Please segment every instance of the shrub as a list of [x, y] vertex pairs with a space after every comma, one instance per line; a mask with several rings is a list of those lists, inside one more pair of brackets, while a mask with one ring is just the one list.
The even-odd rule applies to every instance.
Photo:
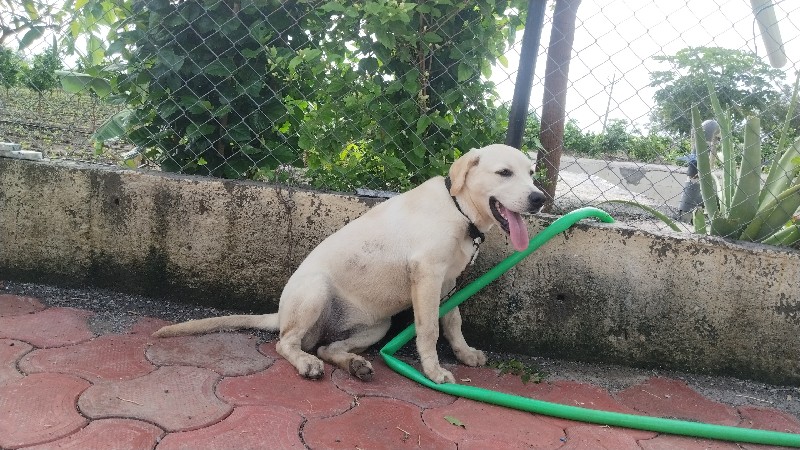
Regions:
[[21, 73], [23, 69], [23, 60], [10, 49], [4, 47], [0, 47], [0, 85], [7, 91], [11, 88], [17, 85]]
[[63, 65], [59, 57], [57, 47], [51, 46], [42, 53], [34, 56], [30, 66], [22, 70], [22, 80], [25, 86], [41, 95], [54, 89], [59, 86], [59, 79], [55, 72], [61, 69]]

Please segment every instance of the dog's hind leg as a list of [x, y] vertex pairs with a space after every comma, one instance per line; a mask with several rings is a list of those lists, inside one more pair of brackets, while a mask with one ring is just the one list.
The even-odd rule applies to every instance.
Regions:
[[326, 289], [324, 280], [292, 278], [289, 280], [282, 296], [279, 312], [280, 320], [280, 331], [279, 340], [276, 346], [276, 351], [293, 365], [301, 376], [312, 379], [320, 379], [324, 374], [324, 364], [320, 359], [306, 351], [316, 346], [322, 329], [325, 325], [325, 312], [330, 306], [330, 292]]
[[371, 326], [359, 329], [346, 339], [334, 342], [326, 346], [319, 347], [317, 354], [321, 359], [330, 363], [348, 372], [352, 375], [364, 381], [368, 381], [372, 379], [374, 373], [371, 363], [358, 354], [381, 339], [389, 329], [392, 320], [388, 319]]

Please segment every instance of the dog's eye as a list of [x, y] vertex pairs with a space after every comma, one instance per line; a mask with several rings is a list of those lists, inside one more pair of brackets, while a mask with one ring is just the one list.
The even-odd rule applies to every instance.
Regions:
[[502, 169], [495, 172], [499, 175], [503, 177], [510, 177], [514, 174], [513, 173], [510, 169]]

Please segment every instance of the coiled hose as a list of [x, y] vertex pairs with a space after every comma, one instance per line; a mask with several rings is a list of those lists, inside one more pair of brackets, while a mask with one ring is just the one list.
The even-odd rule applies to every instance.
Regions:
[[[434, 383], [414, 368], [392, 356], [416, 335], [413, 323], [389, 342], [379, 352], [388, 366], [398, 373], [429, 388], [451, 395], [534, 413], [577, 421], [678, 435], [729, 441], [781, 446], [800, 447], [800, 434], [719, 425], [596, 410], [548, 402], [494, 391], [474, 386], [449, 383], [439, 384]], [[531, 239], [529, 246], [525, 251], [514, 253], [489, 271], [453, 295], [441, 305], [439, 313], [441, 317], [493, 281], [556, 235], [564, 231], [580, 220], [593, 217], [608, 223], [615, 221], [608, 213], [596, 208], [589, 207], [576, 210], [561, 217]]]

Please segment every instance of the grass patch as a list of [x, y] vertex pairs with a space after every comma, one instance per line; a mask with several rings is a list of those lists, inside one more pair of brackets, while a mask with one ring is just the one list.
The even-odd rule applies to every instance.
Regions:
[[546, 372], [542, 371], [538, 368], [515, 359], [511, 359], [506, 361], [493, 361], [488, 364], [489, 367], [499, 370], [501, 374], [510, 374], [521, 377], [522, 382], [526, 384], [530, 382], [537, 384], [543, 382], [547, 376]]

